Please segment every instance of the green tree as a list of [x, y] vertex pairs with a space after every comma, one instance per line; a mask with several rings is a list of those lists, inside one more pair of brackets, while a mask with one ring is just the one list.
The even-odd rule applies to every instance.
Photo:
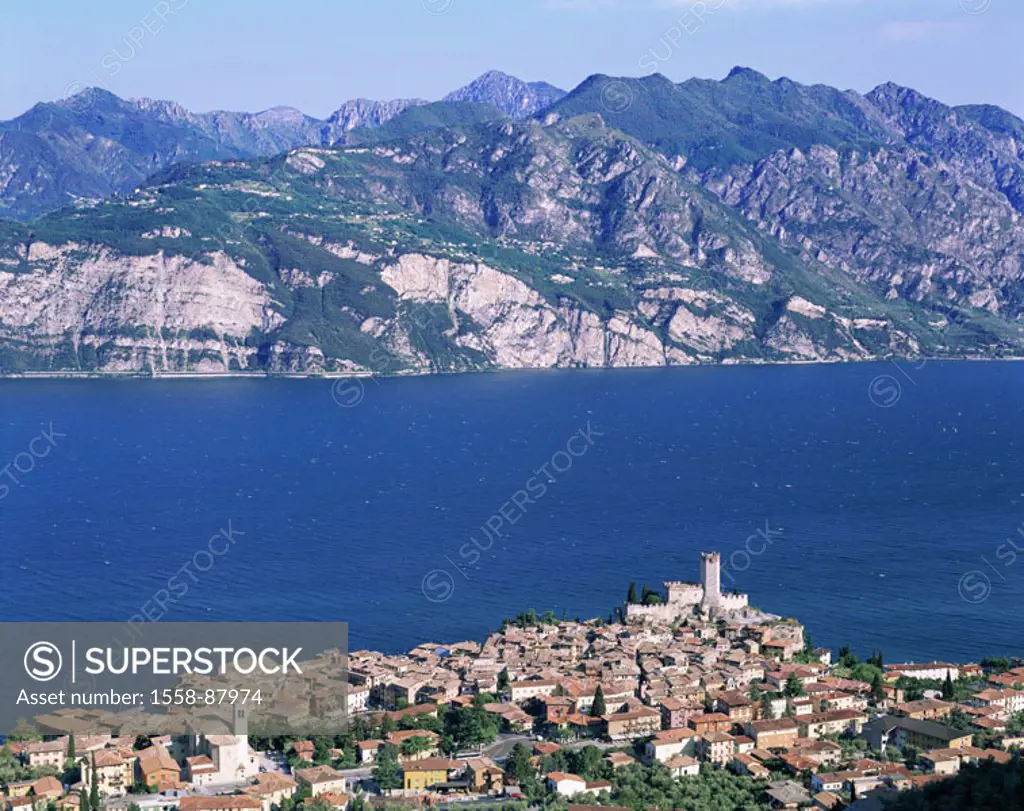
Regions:
[[101, 802], [98, 785], [98, 775], [95, 762], [95, 755], [93, 754], [91, 758], [90, 773], [90, 784], [89, 803], [92, 811], [98, 811], [101, 806]]
[[455, 707], [445, 715], [445, 735], [450, 745], [456, 751], [468, 748], [474, 748], [492, 742], [497, 735], [499, 728], [499, 721], [496, 715], [477, 707]]
[[568, 766], [572, 772], [589, 780], [604, 778], [606, 762], [603, 756], [603, 752], [596, 746], [589, 745], [570, 753]]
[[882, 673], [881, 669], [872, 664], [865, 662], [854, 665], [851, 669], [850, 676], [853, 679], [865, 682], [869, 684], [873, 682], [875, 676]]
[[69, 735], [68, 746], [67, 752], [66, 756], [68, 760], [74, 761], [76, 757], [75, 743], [75, 739], [74, 735]]
[[513, 748], [506, 764], [506, 769], [516, 782], [521, 784], [535, 776], [535, 770], [532, 762], [530, 750], [521, 743], [516, 743]]
[[880, 701], [885, 697], [884, 689], [884, 685], [881, 673], [876, 673], [871, 683], [871, 694], [875, 701]]
[[35, 726], [29, 722], [24, 718], [18, 718], [5, 740], [13, 742], [34, 741], [42, 740], [42, 738]]
[[380, 727], [380, 734], [382, 738], [387, 736], [390, 733], [396, 731], [397, 725], [393, 717], [387, 714], [386, 714], [381, 718]]
[[787, 679], [784, 690], [784, 694], [788, 697], [795, 697], [803, 695], [805, 691], [802, 683], [795, 673], [791, 673]]
[[91, 811], [88, 797], [84, 789], [79, 790], [78, 794], [79, 804], [79, 811]]
[[434, 749], [434, 742], [428, 736], [415, 735], [402, 742], [401, 747], [401, 752], [403, 756], [410, 757], [414, 757], [424, 752]]
[[607, 711], [605, 699], [602, 686], [599, 683], [596, 688], [593, 703], [591, 707], [590, 714], [593, 717], [600, 717], [606, 714]]
[[626, 600], [627, 604], [634, 604], [638, 602], [637, 591], [636, 585], [635, 581], [631, 581], [628, 589], [627, 596]]
[[314, 748], [313, 761], [315, 765], [326, 765], [330, 763], [332, 759], [330, 753], [330, 749], [333, 748], [334, 740], [325, 736], [317, 736], [313, 738]]
[[507, 667], [503, 667], [498, 676], [497, 681], [497, 689], [500, 693], [504, 693], [508, 691], [510, 686], [510, 676]]
[[389, 745], [385, 745], [378, 754], [372, 774], [373, 780], [382, 791], [397, 789], [403, 787], [403, 777], [401, 769], [398, 764], [396, 747]]
[[955, 700], [956, 693], [951, 676], [951, 672], [947, 669], [946, 677], [942, 689], [942, 697], [946, 700]]

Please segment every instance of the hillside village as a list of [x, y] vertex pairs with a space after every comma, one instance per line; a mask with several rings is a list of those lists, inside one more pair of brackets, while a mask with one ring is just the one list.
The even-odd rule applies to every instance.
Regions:
[[361, 650], [349, 654], [348, 725], [341, 735], [266, 738], [231, 735], [161, 736], [77, 735], [11, 736], [0, 755], [4, 807], [13, 811], [97, 811], [101, 808], [197, 811], [275, 811], [417, 807], [456, 803], [469, 807], [648, 808], [652, 807], [872, 809], [903, 792], [950, 777], [972, 762], [1009, 762], [1024, 742], [1024, 667], [1018, 662], [890, 664], [876, 651], [863, 662], [846, 648], [838, 654], [814, 646], [799, 623], [751, 608], [745, 595], [721, 593], [718, 555], [703, 555], [701, 584], [667, 582], [663, 593], [644, 589], [608, 620], [570, 621], [526, 611], [481, 643], [423, 644], [401, 656]]

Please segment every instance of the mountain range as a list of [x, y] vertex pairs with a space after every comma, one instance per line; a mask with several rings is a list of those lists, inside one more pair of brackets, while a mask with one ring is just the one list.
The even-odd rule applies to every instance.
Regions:
[[894, 84], [864, 94], [768, 77], [739, 67], [722, 80], [591, 76], [570, 92], [492, 72], [438, 102], [355, 100], [322, 122], [285, 107], [257, 113], [192, 113], [172, 103], [121, 99], [96, 89], [56, 104], [42, 104], [0, 128], [0, 198], [9, 219], [0, 223], [0, 371], [159, 373], [401, 373], [476, 369], [676, 365], [707, 363], [849, 360], [891, 357], [990, 357], [1023, 355], [1024, 121], [985, 104], [951, 107]]
[[[409, 108], [430, 103], [420, 99], [381, 101], [358, 99], [345, 102], [325, 120], [318, 120], [290, 107], [276, 107], [257, 113], [219, 111], [195, 114], [177, 103], [147, 99], [124, 100], [104, 90], [89, 88], [58, 102], [41, 103], [17, 118], [0, 124], [0, 217], [27, 220], [66, 205], [132, 191], [154, 172], [178, 163], [274, 156], [297, 146], [344, 144], [353, 129], [378, 127]], [[547, 83], [529, 83], [492, 70], [442, 100], [485, 104], [512, 118], [527, 117], [565, 94]]]

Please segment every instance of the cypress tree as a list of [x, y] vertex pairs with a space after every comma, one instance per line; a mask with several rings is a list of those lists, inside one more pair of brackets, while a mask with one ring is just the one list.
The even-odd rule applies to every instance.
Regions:
[[603, 694], [603, 690], [600, 684], [597, 685], [594, 697], [594, 701], [591, 707], [590, 715], [593, 717], [599, 717], [605, 715], [607, 711], [605, 699]]
[[98, 786], [98, 776], [95, 761], [95, 755], [93, 754], [91, 759], [90, 778], [90, 785], [89, 802], [91, 811], [98, 811], [101, 807], [101, 803]]
[[949, 670], [947, 670], [946, 677], [942, 690], [943, 699], [948, 700], [953, 700], [955, 697], [955, 689], [951, 678], [951, 674]]

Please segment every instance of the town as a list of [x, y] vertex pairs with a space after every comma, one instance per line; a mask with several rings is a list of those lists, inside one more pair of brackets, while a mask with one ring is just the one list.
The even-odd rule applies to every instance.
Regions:
[[457, 805], [484, 809], [542, 807], [589, 811], [595, 808], [877, 809], [909, 790], [947, 779], [971, 764], [1009, 763], [1024, 744], [1024, 668], [1020, 660], [987, 659], [977, 663], [887, 663], [877, 650], [862, 660], [852, 650], [816, 648], [799, 622], [753, 609], [746, 595], [721, 591], [721, 557], [705, 552], [699, 582], [666, 581], [663, 592], [631, 585], [625, 604], [607, 619], [568, 620], [530, 610], [506, 622], [484, 642], [425, 643], [401, 656], [362, 650], [348, 654], [347, 722], [341, 735], [280, 736], [199, 734], [144, 736], [111, 727], [109, 734], [78, 734], [54, 712], [43, 727], [28, 726], [7, 737], [0, 755], [4, 807], [13, 811], [98, 811], [106, 809], [205, 811], [356, 811]]

